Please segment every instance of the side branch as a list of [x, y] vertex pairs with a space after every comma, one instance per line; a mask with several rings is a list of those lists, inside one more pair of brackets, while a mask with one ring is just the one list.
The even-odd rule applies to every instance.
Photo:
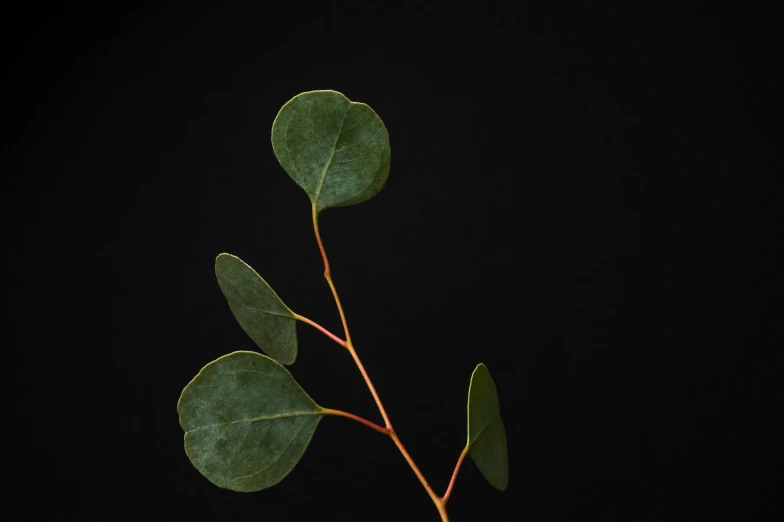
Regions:
[[347, 342], [333, 334], [322, 326], [307, 318], [298, 314], [294, 314], [296, 320], [298, 320], [310, 325], [317, 329], [345, 348], [348, 348]]
[[452, 476], [449, 484], [447, 489], [445, 493], [441, 499], [443, 504], [446, 505], [451, 495], [458, 473], [463, 461], [469, 450], [470, 446], [466, 445], [459, 457]]
[[344, 411], [324, 408], [323, 411], [325, 414], [330, 415], [339, 416], [351, 419], [361, 423], [383, 434], [388, 435], [391, 433], [389, 429], [382, 427], [364, 418]]

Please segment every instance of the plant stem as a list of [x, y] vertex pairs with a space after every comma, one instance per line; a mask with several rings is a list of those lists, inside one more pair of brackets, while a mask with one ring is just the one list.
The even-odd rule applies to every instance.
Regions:
[[[390, 436], [420, 481], [435, 505], [443, 522], [449, 522], [446, 510], [446, 502], [436, 494], [402, 443], [395, 431], [379, 397], [352, 343], [346, 319], [336, 288], [332, 279], [329, 262], [320, 234], [318, 223], [318, 214], [315, 203], [312, 207], [312, 217], [315, 235], [324, 264], [324, 276], [330, 287], [340, 315], [344, 331], [346, 347], [350, 353], [375, 401], [385, 423], [385, 428], [381, 428]], [[363, 423], [378, 431], [380, 427], [360, 417], [344, 412], [332, 414], [348, 417]], [[330, 410], [334, 413], [339, 410]]]
[[362, 417], [344, 411], [324, 408], [322, 411], [328, 415], [340, 416], [352, 419], [365, 425], [385, 435], [389, 435], [390, 431], [389, 429], [380, 426]]
[[331, 277], [331, 272], [328, 258], [321, 239], [318, 224], [318, 215], [315, 204], [312, 207], [312, 217], [316, 239], [321, 253], [324, 266], [324, 275], [331, 289], [333, 295], [340, 315], [346, 338], [346, 342], [350, 345], [351, 341], [345, 316], [334, 284]]
[[447, 513], [445, 503], [434, 491], [427, 481], [422, 473], [419, 469], [393, 429], [390, 429], [389, 435], [405, 458], [414, 472], [417, 476], [438, 510], [442, 520], [442, 522], [449, 522]]
[[321, 239], [318, 224], [318, 215], [314, 204], [312, 207], [312, 216], [315, 234], [324, 264], [324, 276], [329, 285], [336, 303], [343, 327], [346, 340], [346, 346], [360, 371], [373, 397], [388, 429], [392, 429], [391, 423], [378, 395], [366, 371], [353, 346], [350, 335], [346, 318], [337, 291], [331, 276], [331, 272], [326, 252]]
[[459, 457], [456, 465], [451, 479], [447, 489], [444, 495], [441, 500], [445, 506], [450, 497], [460, 468], [463, 461], [469, 450], [470, 446], [466, 445]]
[[323, 327], [311, 320], [305, 317], [295, 313], [295, 319], [306, 323], [312, 326], [320, 331], [345, 348], [347, 348], [347, 342], [333, 334], [329, 331]]

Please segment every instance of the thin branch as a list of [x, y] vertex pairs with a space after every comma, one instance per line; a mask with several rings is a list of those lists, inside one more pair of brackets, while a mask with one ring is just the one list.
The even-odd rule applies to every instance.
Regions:
[[363, 365], [350, 341], [347, 347], [353, 359], [364, 379], [368, 388], [371, 393], [384, 420], [385, 424], [388, 429], [393, 430], [391, 422], [386, 412], [379, 396]]
[[331, 409], [323, 409], [323, 412], [328, 415], [331, 415], [345, 417], [354, 420], [363, 424], [381, 433], [386, 435], [390, 435], [390, 429], [382, 427], [364, 418], [344, 411]]
[[315, 204], [312, 207], [312, 216], [315, 235], [317, 240], [324, 264], [325, 270], [324, 275], [329, 285], [336, 303], [343, 327], [346, 341], [346, 347], [350, 352], [368, 387], [375, 401], [387, 428], [392, 429], [392, 425], [372, 382], [370, 379], [353, 346], [350, 335], [345, 314], [332, 278], [327, 255], [321, 239], [318, 223], [318, 216]]
[[305, 317], [295, 313], [295, 319], [306, 323], [312, 326], [320, 331], [345, 348], [348, 348], [347, 342], [340, 338], [335, 335], [320, 325], [309, 319]]
[[445, 502], [438, 496], [429, 484], [420, 470], [412, 458], [403, 445], [396, 433], [392, 430], [389, 434], [426, 490], [431, 499], [437, 508], [442, 519], [442, 522], [448, 522], [448, 516], [446, 510]]
[[445, 506], [450, 497], [459, 471], [462, 463], [469, 450], [470, 446], [466, 445], [459, 457], [451, 478], [450, 482], [447, 489], [445, 493], [441, 499]]
[[443, 522], [449, 522], [445, 503], [434, 491], [405, 448], [394, 430], [376, 390], [354, 348], [350, 335], [346, 319], [336, 288], [332, 279], [330, 267], [326, 252], [321, 238], [318, 223], [318, 214], [315, 203], [312, 207], [312, 217], [315, 235], [324, 264], [324, 276], [329, 285], [339, 312], [344, 330], [346, 347], [352, 356], [365, 381], [367, 386], [371, 393], [384, 420], [386, 427], [382, 428], [364, 419], [349, 414], [341, 415], [346, 412], [332, 414], [345, 416], [367, 425], [377, 431], [382, 430], [390, 436], [424, 487], [436, 507]]
[[327, 278], [330, 273], [330, 268], [328, 260], [320, 235], [318, 224], [318, 214], [315, 203], [312, 206], [312, 219], [314, 227], [315, 234], [318, 245], [322, 258], [324, 266], [324, 274]]
[[347, 344], [351, 346], [351, 340], [345, 315], [335, 286], [332, 280], [330, 267], [328, 259], [320, 234], [318, 223], [318, 215], [315, 203], [312, 207], [312, 217], [316, 239], [321, 253], [324, 266], [324, 275], [329, 285], [336, 303], [343, 326]]

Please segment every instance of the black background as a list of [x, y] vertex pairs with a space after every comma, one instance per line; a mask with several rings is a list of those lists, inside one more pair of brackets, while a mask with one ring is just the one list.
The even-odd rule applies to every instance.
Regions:
[[[366, 204], [324, 212], [320, 225], [355, 343], [404, 443], [438, 492], [443, 492], [465, 438], [465, 400], [471, 370], [484, 361], [496, 381], [509, 440], [510, 484], [506, 493], [495, 492], [467, 460], [449, 506], [452, 520], [759, 520], [781, 497], [781, 343], [773, 333], [769, 246], [777, 237], [769, 226], [774, 194], [764, 173], [773, 174], [770, 92], [776, 61], [769, 54], [769, 12], [744, 5], [742, 12], [714, 7], [546, 7], [520, 4], [298, 4], [278, 8], [250, 5], [40, 6], [5, 19], [7, 156], [11, 163], [2, 182], [5, 321], [6, 473], [22, 520], [437, 520], [436, 510], [391, 442], [350, 420], [324, 420], [301, 462], [281, 484], [254, 495], [215, 488], [192, 467], [183, 450], [175, 405], [182, 389], [204, 364], [230, 351], [254, 348], [227, 308], [213, 275], [214, 256], [222, 251], [239, 255], [265, 277], [292, 309], [339, 333], [340, 327], [312, 234], [307, 197], [278, 166], [269, 141], [271, 123], [284, 102], [302, 91], [331, 88], [368, 104], [383, 118], [392, 139], [392, 171], [384, 191]], [[382, 421], [348, 354], [314, 330], [300, 325], [300, 357], [291, 372], [318, 403]]]

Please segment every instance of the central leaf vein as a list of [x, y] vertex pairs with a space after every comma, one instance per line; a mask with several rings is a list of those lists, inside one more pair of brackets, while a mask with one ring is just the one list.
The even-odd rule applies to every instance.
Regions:
[[245, 419], [241, 419], [230, 421], [211, 424], [202, 426], [186, 431], [186, 434], [195, 432], [204, 429], [246, 423], [269, 421], [278, 419], [287, 418], [309, 416], [315, 416], [324, 415], [324, 413], [320, 411], [312, 411], [310, 412], [295, 412], [282, 414], [278, 415], [257, 417]]
[[244, 309], [245, 308], [252, 311], [269, 315], [281, 317], [289, 319], [292, 319], [291, 315], [288, 315], [275, 312], [269, 310], [265, 310], [252, 307], [253, 306], [244, 305]]
[[340, 127], [336, 135], [332, 148], [330, 156], [327, 161], [323, 170], [318, 188], [315, 192], [315, 196], [313, 204], [316, 205], [326, 179], [327, 174], [330, 167], [336, 151], [337, 142], [338, 142], [344, 126], [347, 114], [351, 106], [351, 102], [346, 106], [346, 110], [341, 121]]

